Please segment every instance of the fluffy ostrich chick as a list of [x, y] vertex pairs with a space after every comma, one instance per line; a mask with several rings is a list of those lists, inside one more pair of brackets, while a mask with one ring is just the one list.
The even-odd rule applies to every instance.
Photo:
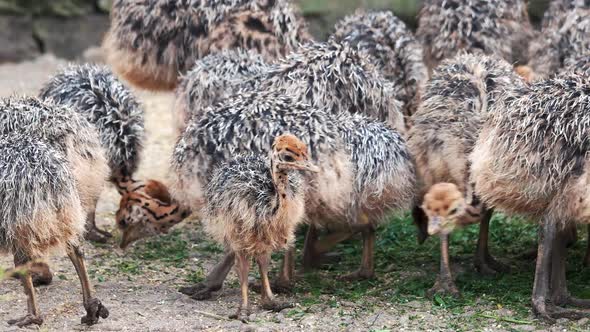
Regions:
[[[480, 233], [476, 255], [476, 266], [480, 272], [491, 273], [504, 270], [503, 266], [494, 260], [488, 252], [488, 231], [492, 210], [477, 211], [478, 203], [469, 182], [469, 164], [468, 157], [480, 132], [482, 124], [489, 111], [504, 90], [525, 84], [508, 63], [498, 57], [464, 54], [445, 61], [435, 70], [431, 79], [426, 85], [420, 106], [412, 118], [413, 125], [408, 134], [408, 144], [416, 163], [421, 191], [413, 215], [419, 231], [419, 242], [424, 241], [428, 234], [439, 234], [441, 238], [441, 271], [436, 283], [430, 292], [449, 292], [455, 295], [459, 294], [452, 277], [448, 251], [450, 230], [440, 219], [447, 216], [440, 213], [448, 210], [453, 215], [463, 213], [466, 207], [473, 205], [475, 221], [481, 220]], [[468, 202], [457, 206], [452, 206], [446, 203], [447, 198], [443, 195], [444, 191], [435, 190], [426, 194], [429, 189], [439, 183], [452, 183], [455, 191], [449, 197], [454, 198], [457, 193], [468, 197]], [[436, 204], [437, 200], [444, 203]]]
[[[74, 112], [39, 102], [35, 99], [10, 98], [0, 101], [0, 171], [0, 249], [13, 253], [15, 265], [25, 271], [19, 276], [28, 297], [28, 313], [25, 317], [8, 322], [22, 327], [31, 324], [41, 324], [43, 320], [38, 309], [32, 280], [33, 262], [44, 258], [53, 251], [65, 251], [71, 259], [80, 279], [86, 316], [82, 318], [82, 323], [91, 325], [98, 322], [99, 317], [108, 318], [108, 311], [99, 300], [93, 297], [82, 254], [79, 248], [79, 241], [84, 232], [85, 216], [94, 206], [102, 189], [108, 170], [96, 133], [88, 123]], [[41, 269], [48, 271], [46, 264], [42, 262]]]
[[527, 9], [527, 1], [523, 0], [427, 0], [419, 15], [418, 28], [416, 35], [422, 41], [424, 48], [425, 63], [431, 71], [443, 60], [452, 57], [462, 50], [469, 52], [481, 51], [485, 54], [498, 56], [511, 63], [526, 64], [528, 60], [528, 42], [534, 36], [534, 31], [529, 20]]
[[144, 88], [158, 90], [171, 90], [176, 86], [179, 75], [187, 72], [196, 60], [209, 54], [232, 48], [252, 49], [268, 60], [275, 59], [295, 50], [299, 44], [311, 39], [299, 10], [288, 0], [210, 0], [206, 1], [188, 0], [141, 0], [137, 1], [115, 0], [111, 12], [111, 26], [103, 43], [107, 51], [107, 59], [115, 71], [137, 86]]
[[506, 95], [496, 104], [482, 130], [471, 155], [471, 179], [479, 196], [484, 204], [511, 214], [521, 214], [538, 221], [541, 225], [532, 298], [533, 312], [550, 321], [562, 317], [578, 319], [589, 313], [561, 307], [566, 305], [590, 308], [590, 301], [576, 299], [570, 296], [567, 290], [565, 257], [567, 245], [572, 236], [571, 227], [577, 223], [590, 223], [590, 194], [588, 190], [590, 181], [590, 166], [587, 155], [590, 150], [590, 119], [587, 114], [590, 107], [589, 78], [576, 73], [567, 73], [548, 80], [539, 81], [529, 85], [506, 91]]
[[[360, 269], [343, 277], [349, 279], [361, 279], [374, 277], [374, 265], [373, 256], [376, 226], [391, 212], [406, 209], [414, 199], [415, 179], [414, 167], [406, 145], [400, 134], [382, 122], [357, 115], [344, 114], [334, 115], [327, 111], [314, 108], [279, 90], [241, 92], [210, 108], [199, 118], [192, 118], [187, 128], [177, 142], [171, 166], [177, 178], [174, 198], [196, 210], [207, 201], [202, 193], [208, 182], [213, 168], [238, 153], [268, 153], [272, 143], [272, 138], [283, 132], [290, 132], [299, 137], [309, 148], [311, 157], [320, 169], [319, 173], [307, 174], [308, 191], [306, 197], [306, 214], [313, 226], [332, 231], [321, 243], [315, 243], [314, 236], [308, 236], [305, 247], [306, 262], [314, 262], [314, 257], [328, 250], [337, 243], [360, 233], [363, 239], [363, 252]], [[226, 276], [234, 261], [233, 254], [228, 254], [220, 264], [213, 269], [205, 282], [180, 290], [196, 299], [209, 298], [212, 292], [220, 289]], [[293, 252], [288, 252], [277, 285], [282, 288], [291, 286], [293, 265]]]
[[[101, 144], [106, 152], [108, 163], [111, 170], [110, 180], [118, 189], [121, 193], [125, 193], [126, 183], [132, 181], [132, 176], [138, 167], [143, 146], [144, 130], [144, 111], [133, 95], [112, 73], [108, 68], [95, 65], [75, 65], [67, 68], [49, 80], [40, 91], [39, 97], [47, 102], [51, 102], [70, 108], [83, 116], [95, 127], [99, 134]], [[96, 227], [95, 219], [95, 207], [89, 211], [86, 238], [98, 242], [106, 242], [111, 234]]]
[[234, 317], [239, 318], [243, 309], [249, 316], [248, 299], [248, 272], [252, 258], [257, 262], [262, 280], [262, 308], [279, 311], [288, 306], [275, 302], [271, 289], [268, 274], [271, 253], [278, 250], [285, 250], [293, 243], [296, 226], [303, 220], [305, 209], [305, 185], [299, 171], [318, 172], [317, 167], [311, 164], [306, 145], [293, 135], [285, 134], [276, 138], [268, 161], [256, 156], [240, 156], [220, 166], [213, 174], [205, 193], [207, 203], [204, 212], [205, 231], [235, 254], [235, 265], [241, 287], [242, 301]]
[[395, 97], [403, 103], [403, 109], [406, 116], [413, 114], [417, 105], [421, 86], [428, 78], [428, 70], [423, 61], [423, 51], [421, 43], [415, 38], [412, 32], [405, 23], [389, 11], [375, 12], [367, 12], [359, 10], [354, 14], [346, 17], [336, 24], [332, 37], [339, 42], [345, 42], [353, 45], [361, 51], [368, 53], [373, 63], [387, 80], [391, 81], [395, 88]]

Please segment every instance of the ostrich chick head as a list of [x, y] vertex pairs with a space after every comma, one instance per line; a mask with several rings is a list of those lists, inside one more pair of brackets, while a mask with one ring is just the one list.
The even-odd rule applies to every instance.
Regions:
[[431, 187], [424, 197], [422, 208], [428, 217], [428, 232], [430, 235], [439, 234], [449, 234], [458, 226], [464, 226], [476, 222], [480, 219], [481, 207], [475, 207], [467, 203], [463, 194], [455, 184], [449, 183], [437, 183]]
[[298, 170], [314, 172], [319, 172], [319, 168], [311, 163], [308, 153], [307, 147], [303, 142], [293, 135], [289, 134], [284, 134], [277, 137], [274, 141], [271, 152], [271, 162], [274, 172], [279, 171]]

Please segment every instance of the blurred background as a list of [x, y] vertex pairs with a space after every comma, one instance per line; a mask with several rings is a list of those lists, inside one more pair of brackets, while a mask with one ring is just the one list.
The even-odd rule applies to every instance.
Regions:
[[[97, 48], [109, 24], [109, 12], [112, 0], [0, 0], [0, 63], [9, 62], [18, 62], [32, 59], [42, 54], [52, 54], [56, 57], [72, 60], [98, 61], [101, 53]], [[296, 0], [310, 25], [310, 29], [317, 39], [322, 40], [329, 34], [336, 21], [360, 7], [391, 10], [412, 27], [416, 27], [416, 16], [420, 9], [421, 1], [417, 0]], [[538, 23], [550, 0], [530, 0], [530, 14], [533, 22]]]

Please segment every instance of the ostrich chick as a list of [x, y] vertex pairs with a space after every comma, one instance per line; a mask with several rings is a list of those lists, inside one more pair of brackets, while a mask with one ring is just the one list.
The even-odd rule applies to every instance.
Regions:
[[79, 240], [84, 231], [85, 214], [93, 209], [103, 187], [108, 169], [98, 137], [91, 125], [78, 114], [68, 109], [49, 104], [45, 104], [34, 98], [7, 98], [0, 102], [0, 148], [0, 201], [2, 205], [0, 216], [0, 249], [14, 253], [15, 266], [24, 266], [26, 271], [21, 280], [28, 296], [28, 315], [11, 323], [21, 326], [42, 323], [35, 297], [31, 272], [27, 267], [35, 260], [41, 259], [51, 252], [57, 250], [65, 250], [75, 267], [81, 282], [84, 305], [88, 315], [82, 318], [82, 323], [95, 324], [100, 317], [106, 318], [109, 312], [98, 299], [93, 298], [81, 251], [78, 246]]
[[235, 254], [235, 265], [241, 287], [242, 301], [235, 315], [229, 317], [240, 318], [242, 310], [246, 310], [249, 316], [248, 299], [248, 274], [250, 261], [253, 257], [259, 266], [262, 282], [262, 308], [279, 311], [289, 306], [275, 302], [270, 286], [268, 275], [271, 252], [287, 249], [293, 243], [296, 226], [302, 221], [305, 211], [305, 191], [304, 182], [299, 172], [304, 171], [318, 172], [317, 168], [309, 162], [307, 147], [293, 135], [285, 134], [275, 139], [269, 161], [253, 156], [240, 156], [222, 165], [214, 172], [205, 192], [207, 202], [204, 211], [205, 230], [220, 243]]
[[417, 105], [421, 86], [428, 78], [428, 71], [423, 61], [423, 50], [422, 46], [405, 23], [389, 11], [375, 12], [367, 12], [359, 10], [354, 14], [346, 17], [336, 24], [332, 37], [339, 42], [345, 42], [355, 46], [361, 51], [369, 53], [374, 65], [383, 73], [384, 78], [392, 82], [395, 87], [396, 98], [404, 104], [403, 109], [406, 116], [413, 114]]
[[[477, 200], [469, 183], [469, 166], [468, 157], [479, 134], [483, 122], [489, 111], [504, 90], [525, 84], [508, 63], [498, 57], [481, 55], [465, 54], [445, 61], [435, 70], [430, 81], [426, 84], [421, 104], [412, 118], [413, 125], [409, 132], [408, 144], [416, 162], [421, 190], [420, 198], [425, 198], [413, 210], [414, 221], [418, 227], [419, 242], [423, 242], [429, 234], [439, 234], [441, 239], [441, 272], [435, 286], [429, 292], [449, 292], [455, 295], [459, 294], [452, 277], [448, 258], [449, 232], [444, 225], [437, 225], [439, 210], [446, 210], [451, 207], [444, 201], [455, 198], [453, 194], [441, 195], [444, 191], [436, 190], [424, 196], [429, 189], [438, 183], [451, 183], [458, 192], [469, 197], [469, 204], [478, 205]], [[488, 231], [492, 210], [481, 211], [480, 235], [476, 255], [476, 267], [480, 272], [490, 274], [504, 270], [503, 266], [494, 260], [488, 252]], [[439, 200], [443, 202], [440, 206], [430, 201]], [[428, 230], [429, 225], [435, 226]]]
[[[101, 143], [107, 153], [108, 163], [111, 170], [110, 180], [115, 184], [120, 192], [124, 192], [125, 183], [129, 181], [138, 167], [144, 135], [144, 113], [140, 105], [132, 94], [112, 73], [108, 68], [95, 65], [78, 65], [67, 68], [47, 82], [41, 90], [39, 95], [41, 99], [68, 107], [85, 117], [98, 131]], [[104, 243], [111, 234], [103, 230], [98, 229], [95, 222], [95, 207], [89, 213], [87, 220], [88, 224], [86, 238], [93, 241]]]
[[114, 0], [111, 12], [111, 26], [105, 38], [104, 46], [107, 51], [107, 59], [116, 72], [139, 87], [157, 90], [171, 90], [176, 86], [179, 75], [187, 72], [196, 60], [209, 54], [232, 48], [251, 49], [259, 53], [268, 61], [283, 56], [296, 49], [298, 45], [311, 39], [304, 21], [298, 9], [288, 0], [219, 0], [197, 1], [162, 0], [140, 0], [136, 1]]
[[589, 314], [573, 309], [565, 309], [560, 306], [569, 305], [590, 308], [590, 301], [572, 298], [567, 291], [565, 257], [567, 240], [571, 235], [571, 227], [575, 222], [590, 223], [590, 193], [588, 189], [590, 181], [590, 165], [587, 158], [590, 148], [590, 119], [588, 111], [590, 107], [589, 78], [576, 73], [567, 73], [548, 80], [535, 82], [529, 86], [523, 86], [505, 91], [505, 95], [493, 106], [477, 140], [470, 158], [471, 166], [471, 180], [483, 204], [511, 214], [522, 214], [539, 221], [541, 226], [532, 299], [533, 311], [542, 317], [551, 320], [563, 317], [578, 318]]
[[526, 1], [522, 0], [427, 0], [419, 15], [418, 28], [416, 34], [423, 44], [424, 48], [425, 63], [431, 71], [443, 60], [452, 57], [462, 50], [469, 52], [480, 51], [485, 54], [498, 56], [511, 63], [526, 64], [528, 59], [528, 43], [534, 34], [528, 15]]

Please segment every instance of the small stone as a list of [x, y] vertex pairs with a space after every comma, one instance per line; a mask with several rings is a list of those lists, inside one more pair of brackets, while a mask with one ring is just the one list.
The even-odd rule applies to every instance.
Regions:
[[582, 326], [587, 324], [590, 320], [589, 318], [583, 318], [581, 319], [576, 322], [578, 324], [576, 325]]
[[257, 317], [257, 315], [253, 313], [249, 315], [248, 318], [249, 321], [255, 321]]
[[536, 329], [536, 327], [532, 325], [517, 325], [519, 326], [514, 326], [515, 329], [523, 331], [535, 331]]
[[239, 331], [244, 332], [252, 332], [256, 331], [256, 328], [253, 326], [247, 324], [243, 324], [245, 325], [242, 325]]
[[556, 320], [556, 323], [561, 325], [566, 324], [570, 321], [566, 318], [560, 318]]

